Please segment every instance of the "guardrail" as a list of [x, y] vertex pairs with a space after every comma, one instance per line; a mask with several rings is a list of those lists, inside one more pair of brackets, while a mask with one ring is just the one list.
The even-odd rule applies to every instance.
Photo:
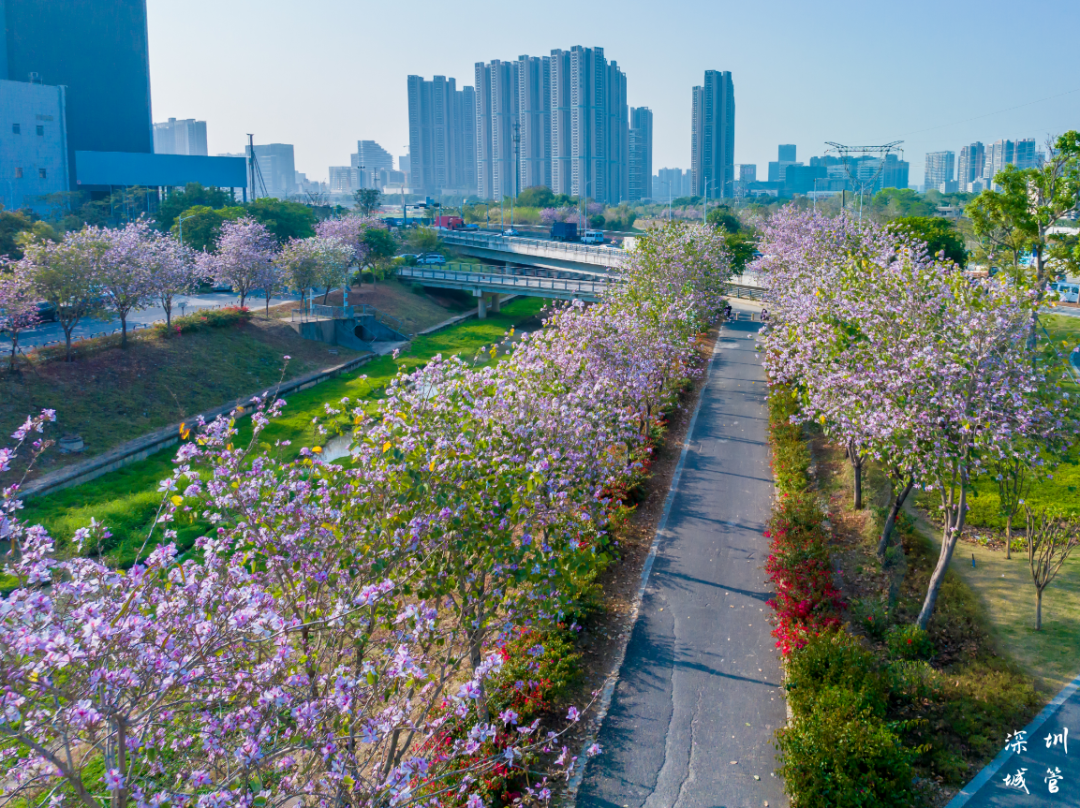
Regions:
[[[614, 279], [591, 281], [551, 278], [523, 275], [505, 271], [493, 272], [480, 272], [449, 269], [434, 269], [423, 267], [400, 267], [398, 273], [400, 277], [424, 280], [438, 280], [466, 287], [484, 287], [521, 293], [530, 290], [553, 293], [553, 296], [598, 297], [609, 285], [618, 281]], [[506, 269], [493, 267], [490, 269]]]
[[536, 255], [540, 253], [565, 253], [578, 259], [585, 258], [597, 259], [588, 262], [613, 266], [620, 266], [626, 256], [620, 250], [560, 241], [504, 236], [500, 234], [490, 234], [450, 232], [442, 235], [443, 242], [456, 246], [473, 246], [499, 250], [526, 255]]

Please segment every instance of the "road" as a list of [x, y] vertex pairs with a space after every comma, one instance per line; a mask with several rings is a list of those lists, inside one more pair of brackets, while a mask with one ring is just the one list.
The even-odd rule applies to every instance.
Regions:
[[769, 542], [763, 535], [773, 493], [766, 436], [765, 374], [754, 350], [757, 323], [742, 321], [724, 326], [712, 358], [710, 373], [657, 537], [656, 555], [610, 707], [597, 738], [604, 752], [589, 762], [577, 800], [577, 808], [736, 808], [787, 805], [780, 779], [774, 775], [773, 733], [787, 721], [780, 667], [765, 602], [770, 596], [763, 569]]
[[[1080, 808], [1080, 677], [1076, 677], [1022, 732], [1023, 745], [1006, 744], [1007, 739], [1002, 739], [1003, 751], [951, 801], [946, 808], [1018, 808], [1042, 806], [1055, 806], [1061, 808]], [[1051, 792], [1052, 773], [1061, 775], [1056, 780], [1056, 792]]]
[[[239, 297], [232, 292], [212, 293], [176, 296], [173, 308], [173, 317], [198, 310], [239, 304]], [[19, 348], [28, 348], [56, 341], [63, 342], [65, 336], [58, 322], [46, 322], [20, 335]], [[76, 325], [73, 334], [73, 341], [116, 331], [120, 328], [120, 320], [113, 317], [107, 320], [84, 318]], [[129, 314], [128, 320], [129, 331], [135, 326], [140, 327], [165, 320], [165, 310], [158, 305]], [[266, 305], [262, 297], [254, 298], [248, 297], [245, 303], [253, 309]], [[279, 305], [295, 298], [272, 298], [270, 306]], [[0, 344], [10, 345], [10, 338], [0, 334]]]

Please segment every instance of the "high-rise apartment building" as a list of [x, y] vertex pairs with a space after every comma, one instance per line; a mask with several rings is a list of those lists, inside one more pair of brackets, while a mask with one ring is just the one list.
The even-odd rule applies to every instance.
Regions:
[[[294, 148], [292, 144], [263, 144], [254, 146], [254, 152], [259, 168], [268, 195], [280, 199], [286, 199], [297, 193], [295, 174]], [[261, 195], [261, 188], [252, 189], [252, 198]], [[246, 147], [245, 152], [250, 158], [251, 148]]]
[[573, 121], [571, 111], [571, 64], [570, 51], [552, 50], [550, 58], [550, 76], [551, 100], [549, 105], [551, 118], [551, 139], [552, 189], [555, 194], [572, 194], [572, 175], [571, 162], [573, 134]]
[[208, 155], [206, 122], [192, 119], [182, 119], [170, 118], [165, 122], [153, 124], [153, 135], [154, 153], [160, 154], [200, 155], [204, 157]]
[[660, 202], [664, 202], [691, 195], [691, 172], [677, 168], [660, 168], [653, 179], [653, 198]]
[[732, 75], [729, 71], [707, 70], [703, 84], [692, 89], [692, 144], [691, 151], [692, 195], [710, 198], [729, 198], [733, 193], [734, 168], [735, 105]]
[[515, 147], [520, 176], [518, 185], [521, 190], [539, 186], [552, 187], [551, 159], [551, 84], [550, 57], [531, 57], [523, 55], [514, 63], [517, 85], [519, 116]]
[[66, 108], [65, 117], [71, 186], [75, 186], [75, 151], [153, 153], [146, 0], [48, 0], [1, 0], [0, 5], [0, 47], [0, 79], [65, 87]]
[[470, 190], [472, 186], [467, 184], [472, 176], [469, 157], [472, 153], [472, 128], [471, 119], [475, 114], [475, 94], [470, 86], [457, 91], [455, 79], [437, 75], [429, 82], [416, 75], [407, 78], [410, 164], [410, 187], [415, 193], [436, 194], [449, 190], [460, 191]]
[[515, 63], [495, 60], [489, 63], [477, 63], [474, 68], [476, 86], [475, 119], [477, 193], [484, 199], [498, 199], [516, 195], [518, 186], [517, 155], [520, 134], [519, 107], [519, 87], [516, 77]]
[[357, 168], [350, 166], [329, 166], [329, 192], [351, 194], [358, 186]]
[[981, 179], [983, 172], [985, 160], [985, 148], [983, 142], [975, 142], [962, 148], [959, 156], [957, 176], [958, 190], [962, 192], [971, 192], [971, 184]]
[[652, 174], [653, 123], [653, 113], [647, 106], [630, 109], [629, 148], [629, 179], [627, 200], [653, 199]]
[[786, 182], [786, 171], [789, 166], [803, 167], [803, 163], [796, 160], [796, 146], [791, 144], [778, 145], [778, 160], [769, 162], [768, 167], [768, 182]]
[[740, 164], [738, 167], [738, 181], [742, 183], [747, 183], [756, 182], [756, 164]]
[[937, 190], [948, 193], [954, 182], [955, 153], [951, 151], [929, 152], [925, 157], [924, 183], [926, 191]]
[[782, 144], [778, 146], [778, 161], [782, 162], [795, 163], [797, 159], [796, 155], [797, 151], [797, 146], [794, 144]]

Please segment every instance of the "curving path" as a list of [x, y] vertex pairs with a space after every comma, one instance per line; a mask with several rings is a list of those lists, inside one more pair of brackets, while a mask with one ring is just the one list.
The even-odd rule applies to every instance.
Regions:
[[772, 733], [786, 722], [780, 667], [765, 603], [770, 596], [763, 569], [769, 542], [763, 535], [773, 493], [767, 445], [764, 372], [754, 350], [757, 323], [744, 320], [724, 325], [710, 364], [710, 372], [656, 539], [656, 556], [608, 713], [598, 735], [604, 754], [590, 761], [577, 797], [577, 808], [735, 808], [788, 805], [776, 775]]

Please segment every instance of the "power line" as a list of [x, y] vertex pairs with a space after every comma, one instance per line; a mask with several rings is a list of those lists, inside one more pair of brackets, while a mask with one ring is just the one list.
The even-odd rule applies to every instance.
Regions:
[[1028, 106], [1063, 97], [1080, 91], [1080, 87], [1069, 91], [1011, 107], [991, 112], [946, 124], [942, 124], [902, 134], [907, 136], [957, 125], [991, 116], [1008, 112]]

